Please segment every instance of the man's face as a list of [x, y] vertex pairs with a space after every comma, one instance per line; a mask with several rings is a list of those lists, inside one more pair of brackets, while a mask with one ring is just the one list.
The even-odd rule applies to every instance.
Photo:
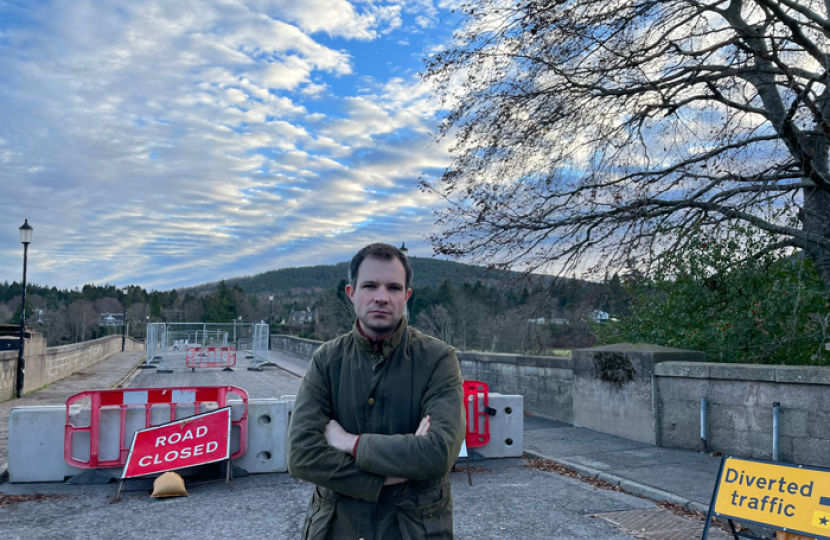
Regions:
[[405, 286], [406, 280], [405, 270], [401, 261], [395, 258], [388, 261], [367, 257], [363, 261], [358, 269], [356, 287], [346, 286], [345, 291], [353, 303], [356, 315], [365, 334], [374, 338], [384, 336], [393, 332], [404, 315], [406, 303], [412, 291]]

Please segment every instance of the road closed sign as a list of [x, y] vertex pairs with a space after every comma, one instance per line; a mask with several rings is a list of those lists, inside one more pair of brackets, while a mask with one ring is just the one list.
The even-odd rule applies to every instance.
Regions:
[[169, 423], [140, 430], [135, 433], [128, 458], [122, 474], [122, 479], [137, 477], [230, 459], [231, 407], [226, 407], [214, 411], [189, 417]]
[[715, 493], [714, 515], [724, 518], [770, 526], [781, 530], [830, 540], [830, 471], [785, 464], [740, 459], [728, 457], [724, 460]]

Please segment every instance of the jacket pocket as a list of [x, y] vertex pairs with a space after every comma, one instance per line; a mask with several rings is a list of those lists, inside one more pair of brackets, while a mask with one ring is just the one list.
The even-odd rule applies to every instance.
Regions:
[[318, 487], [316, 487], [306, 515], [303, 531], [302, 540], [325, 540], [335, 514], [336, 504], [339, 497], [335, 492], [325, 491]]
[[450, 485], [446, 483], [441, 485], [421, 491], [398, 496], [395, 500], [396, 515], [400, 532], [403, 540], [430, 539], [453, 539], [453, 509]]

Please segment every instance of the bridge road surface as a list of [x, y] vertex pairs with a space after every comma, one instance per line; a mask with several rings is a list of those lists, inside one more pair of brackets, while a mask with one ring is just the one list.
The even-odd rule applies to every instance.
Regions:
[[[0, 505], [0, 530], [4, 539], [168, 538], [172, 539], [237, 538], [295, 539], [299, 536], [313, 486], [284, 474], [265, 474], [236, 479], [229, 484], [219, 483], [187, 486], [190, 497], [159, 499], [150, 499], [150, 481], [144, 481], [137, 491], [126, 491], [120, 503], [110, 504], [116, 485], [92, 486], [69, 486], [62, 484], [3, 484], [1, 501], [30, 494], [46, 494], [50, 498]], [[474, 486], [469, 486], [464, 472], [451, 473], [455, 512], [456, 538], [476, 540], [500, 539], [547, 540], [599, 539], [624, 540], [632, 538], [604, 519], [591, 516], [597, 513], [654, 508], [654, 503], [619, 492], [594, 489], [591, 485], [570, 478], [525, 467], [521, 458], [484, 461], [473, 474]]]
[[[123, 387], [141, 388], [199, 386], [235, 386], [246, 390], [251, 398], [278, 398], [284, 395], [296, 395], [302, 377], [305, 373], [307, 362], [276, 351], [269, 351], [269, 360], [282, 367], [266, 367], [261, 371], [250, 371], [246, 368], [256, 365], [246, 357], [247, 351], [237, 351], [236, 365], [230, 373], [219, 368], [195, 368], [195, 371], [185, 366], [185, 351], [172, 351], [168, 353], [167, 366], [173, 373], [158, 373], [156, 369], [137, 369]], [[153, 365], [160, 369], [165, 364], [161, 361]]]
[[[58, 538], [149, 538], [194, 539], [243, 536], [251, 538], [298, 538], [313, 487], [284, 473], [254, 475], [236, 479], [229, 484], [219, 483], [197, 485], [188, 481], [189, 498], [151, 499], [152, 480], [128, 481], [121, 503], [111, 504], [116, 488], [114, 484], [98, 486], [71, 486], [60, 483], [36, 484], [0, 484], [0, 539]], [[654, 523], [650, 512], [666, 512], [650, 501], [620, 492], [599, 489], [575, 479], [526, 467], [523, 459], [502, 459], [474, 463], [473, 486], [468, 485], [465, 469], [450, 475], [454, 497], [456, 538], [464, 539], [610, 539], [649, 538], [655, 540], [689, 540], [700, 538], [700, 523], [691, 521], [674, 526], [671, 531], [658, 531], [652, 526], [625, 529], [632, 533], [630, 537], [614, 525], [622, 520], [615, 516], [640, 515]], [[277, 397], [296, 393], [306, 362], [271, 350], [269, 358], [284, 369], [269, 367], [258, 373], [246, 370], [251, 361], [240, 354], [234, 372], [224, 372], [216, 368], [192, 371], [184, 366], [184, 353], [169, 356], [168, 365], [175, 373], [162, 375], [153, 370], [129, 371], [141, 357], [121, 358], [122, 369], [119, 375], [115, 358], [107, 365], [99, 364], [97, 374], [82, 373], [73, 380], [51, 386], [49, 401], [61, 405], [67, 396], [87, 389], [114, 386], [121, 380], [125, 388], [206, 385], [231, 385], [245, 388], [253, 398]], [[710, 536], [713, 540], [727, 537], [717, 530]]]

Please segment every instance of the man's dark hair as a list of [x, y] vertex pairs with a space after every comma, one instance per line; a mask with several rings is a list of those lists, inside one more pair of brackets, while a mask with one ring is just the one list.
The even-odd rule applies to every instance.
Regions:
[[349, 266], [349, 283], [354, 289], [357, 285], [358, 270], [365, 258], [369, 257], [385, 261], [391, 261], [394, 257], [401, 261], [405, 270], [406, 281], [405, 288], [409, 290], [413, 276], [413, 270], [411, 264], [406, 255], [399, 249], [391, 245], [383, 243], [373, 243], [361, 249], [352, 259]]

